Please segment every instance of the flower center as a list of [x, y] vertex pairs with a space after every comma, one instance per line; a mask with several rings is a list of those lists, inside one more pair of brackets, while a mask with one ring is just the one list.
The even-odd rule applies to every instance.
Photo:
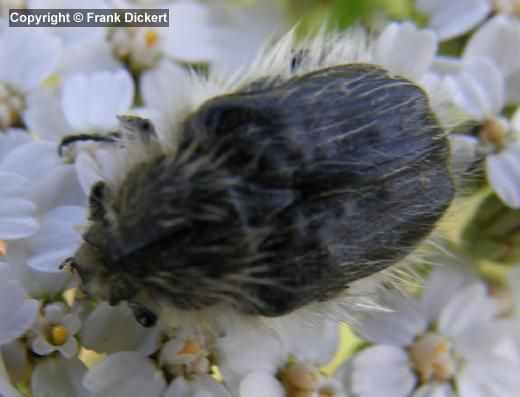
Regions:
[[179, 352], [180, 355], [195, 355], [200, 351], [200, 347], [198, 343], [195, 341], [191, 340], [187, 340], [183, 345], [180, 351]]
[[4, 84], [0, 83], [0, 128], [4, 129], [9, 127], [17, 123], [19, 119], [19, 116], [23, 108], [23, 101], [21, 97], [11, 90]]
[[482, 124], [479, 132], [479, 136], [480, 140], [485, 147], [490, 149], [493, 152], [498, 152], [502, 150], [506, 145], [507, 141], [509, 137], [509, 126], [506, 120], [499, 118], [492, 118], [487, 120]]
[[61, 325], [56, 325], [58, 326], [54, 326], [51, 328], [50, 337], [50, 343], [55, 346], [59, 346], [64, 344], [67, 341], [69, 333], [65, 326]]
[[409, 352], [414, 368], [422, 382], [425, 383], [431, 380], [443, 381], [447, 381], [453, 377], [456, 369], [456, 362], [450, 350], [450, 344], [441, 336], [433, 332], [429, 332], [420, 336], [410, 348]]
[[493, 3], [493, 8], [496, 13], [509, 13], [515, 15], [520, 16], [520, 0], [494, 0]]
[[160, 36], [155, 29], [149, 29], [145, 31], [144, 35], [144, 39], [145, 43], [148, 48], [152, 47], [159, 41], [160, 37]]
[[128, 28], [119, 28], [112, 31], [110, 38], [114, 54], [125, 62], [132, 71], [139, 72], [154, 65], [160, 56], [160, 49], [158, 44], [161, 38], [157, 30], [152, 28], [147, 28], [132, 27]]
[[299, 389], [308, 390], [312, 390], [316, 389], [319, 384], [320, 374], [318, 370], [314, 365], [307, 363], [299, 362], [290, 366], [287, 371], [286, 378], [287, 382], [292, 386]]

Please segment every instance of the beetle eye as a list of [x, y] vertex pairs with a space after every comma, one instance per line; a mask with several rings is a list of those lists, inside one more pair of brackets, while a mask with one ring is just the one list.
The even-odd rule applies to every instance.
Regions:
[[148, 313], [143, 313], [136, 318], [136, 319], [139, 323], [141, 325], [146, 328], [150, 328], [156, 325], [157, 320], [157, 316], [150, 312], [146, 312]]
[[143, 121], [142, 126], [143, 131], [148, 132], [150, 131], [151, 125], [150, 127], [150, 122], [148, 120], [144, 120], [146, 121]]
[[137, 322], [142, 326], [146, 328], [150, 328], [156, 325], [158, 319], [157, 315], [147, 308], [135, 301], [128, 301], [129, 305]]

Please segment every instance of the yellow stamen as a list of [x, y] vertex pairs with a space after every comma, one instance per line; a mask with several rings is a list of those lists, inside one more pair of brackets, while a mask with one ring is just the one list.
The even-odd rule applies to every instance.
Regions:
[[448, 351], [449, 346], [447, 342], [443, 340], [438, 342], [434, 349], [435, 353], [443, 353], [447, 351]]
[[158, 42], [160, 37], [156, 30], [150, 29], [146, 31], [144, 36], [146, 45], [149, 48], [153, 46]]
[[184, 344], [179, 352], [179, 354], [184, 355], [193, 355], [197, 354], [200, 350], [200, 347], [198, 343], [194, 341], [190, 340], [189, 340], [184, 343]]
[[481, 140], [484, 144], [492, 144], [497, 151], [501, 150], [504, 146], [506, 142], [508, 130], [507, 125], [501, 120], [497, 118], [491, 118], [483, 123], [480, 132], [479, 136]]
[[61, 325], [56, 325], [58, 326], [53, 326], [51, 329], [51, 338], [50, 343], [56, 346], [58, 346], [62, 345], [67, 341], [68, 337], [68, 331], [65, 326]]
[[286, 381], [294, 388], [298, 390], [314, 390], [318, 387], [320, 378], [319, 372], [317, 368], [311, 364], [306, 363], [302, 362], [297, 363], [292, 365], [288, 368], [286, 376]]

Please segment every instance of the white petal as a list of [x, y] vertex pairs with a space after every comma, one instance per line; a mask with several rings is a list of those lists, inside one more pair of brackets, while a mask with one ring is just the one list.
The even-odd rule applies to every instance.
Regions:
[[68, 310], [67, 306], [62, 302], [57, 302], [55, 303], [47, 304], [44, 309], [44, 313], [45, 319], [49, 321], [54, 324], [61, 324], [63, 317]]
[[12, 150], [18, 147], [31, 141], [30, 135], [24, 130], [15, 128], [12, 128], [2, 132], [0, 136], [0, 164], [5, 157]]
[[433, 263], [442, 263], [442, 265], [438, 265], [429, 275], [422, 292], [421, 301], [421, 306], [429, 321], [433, 323], [439, 316], [442, 310], [453, 297], [453, 296], [478, 280], [474, 267], [466, 263], [462, 257], [461, 259], [457, 252], [442, 251], [431, 259]]
[[377, 345], [363, 350], [354, 357], [352, 367], [352, 390], [359, 395], [365, 397], [380, 397], [383, 395], [386, 397], [407, 397], [412, 390], [416, 382], [415, 377], [410, 367], [407, 352], [395, 346], [385, 345]]
[[[20, 339], [16, 339], [9, 343], [1, 346], [1, 357], [3, 360], [6, 367], [9, 368], [9, 379], [15, 384], [24, 381], [27, 373], [29, 363], [28, 362], [28, 355], [26, 341]], [[0, 378], [2, 377], [1, 370], [0, 371]], [[1, 394], [1, 388], [0, 390], [0, 396]]]
[[101, 39], [87, 39], [66, 47], [58, 68], [59, 75], [65, 78], [77, 73], [88, 74], [103, 70], [108, 70], [115, 71], [122, 68], [120, 63], [114, 58], [110, 44], [105, 40]]
[[157, 122], [156, 126], [158, 133], [171, 133], [171, 129], [177, 124], [184, 115], [186, 110], [186, 94], [191, 88], [191, 77], [183, 68], [171, 62], [161, 61], [157, 67], [142, 74], [140, 83], [142, 96], [145, 104], [149, 107], [156, 110], [160, 116]]
[[506, 101], [509, 104], [514, 104], [518, 105], [520, 102], [520, 68], [510, 73], [506, 80], [506, 88], [507, 86], [506, 92], [507, 96]]
[[100, 174], [99, 166], [91, 155], [85, 151], [81, 151], [76, 158], [75, 165], [77, 175], [81, 186], [84, 193], [87, 195], [89, 194], [93, 185], [97, 182], [103, 180], [103, 178]]
[[509, 362], [496, 358], [488, 357], [487, 360], [479, 362], [471, 362], [464, 366], [457, 378], [457, 387], [460, 397], [478, 397], [501, 396], [516, 396], [520, 387], [520, 379], [518, 375], [520, 367], [513, 365]]
[[0, 171], [12, 172], [24, 176], [34, 183], [40, 180], [46, 173], [54, 168], [59, 161], [57, 156], [56, 145], [50, 142], [37, 141], [32, 141], [24, 145], [22, 145], [11, 151], [3, 160], [0, 166]]
[[94, 397], [93, 393], [86, 390], [82, 384], [82, 380], [87, 370], [86, 366], [78, 359], [73, 359], [67, 360], [58, 355], [57, 358], [51, 358], [39, 361], [32, 375], [31, 382], [31, 387], [34, 397], [46, 397], [50, 396], [55, 397]]
[[[436, 34], [429, 30], [418, 30], [411, 22], [405, 22], [401, 24], [393, 23], [386, 27], [376, 42], [375, 47], [374, 59], [376, 63], [386, 67], [391, 71], [416, 80], [424, 74], [431, 64], [437, 48]], [[405, 54], [413, 54], [413, 56], [408, 56]]]
[[69, 313], [64, 316], [62, 320], [62, 324], [66, 327], [68, 332], [70, 335], [74, 335], [80, 330], [81, 326], [81, 321], [78, 315], [74, 313]]
[[486, 18], [491, 11], [491, 5], [489, 1], [483, 0], [458, 0], [454, 1], [446, 0], [419, 0], [415, 3], [418, 10], [430, 16], [429, 26], [436, 31], [440, 39], [448, 39], [462, 34], [470, 30]]
[[272, 397], [283, 397], [286, 395], [283, 387], [277, 379], [272, 375], [268, 373], [258, 372], [253, 372], [244, 377], [240, 383], [239, 393], [240, 397], [263, 397], [267, 396]]
[[477, 159], [477, 151], [479, 140], [477, 137], [466, 135], [450, 135], [449, 139], [452, 157], [452, 162], [451, 164], [453, 171], [454, 169], [457, 175], [461, 175], [464, 171], [468, 171], [470, 167], [474, 164]]
[[363, 338], [373, 343], [394, 344], [401, 346], [406, 346], [410, 344], [416, 336], [426, 329], [427, 325], [427, 320], [425, 316], [421, 311], [420, 305], [410, 297], [394, 291], [383, 294], [381, 303], [391, 311], [372, 311], [364, 313], [360, 320], [355, 326], [356, 331], [363, 336]]
[[56, 350], [60, 352], [65, 358], [70, 359], [76, 355], [78, 351], [78, 344], [77, 340], [73, 337], [69, 337], [66, 342], [62, 345], [56, 347]]
[[48, 355], [56, 351], [56, 347], [51, 344], [47, 341], [41, 336], [39, 336], [32, 342], [31, 346], [31, 350], [37, 354], [43, 356]]
[[463, 53], [464, 58], [468, 59], [476, 57], [485, 57], [493, 60], [502, 73], [506, 78], [520, 67], [520, 51], [515, 51], [520, 41], [520, 24], [516, 17], [500, 14], [489, 20], [476, 32], [471, 36], [466, 46]]
[[34, 89], [42, 83], [55, 69], [61, 55], [62, 47], [59, 39], [50, 35], [44, 31], [38, 31], [31, 29], [7, 29], [0, 39], [0, 81], [4, 81], [15, 88], [23, 92], [28, 92]]
[[293, 328], [288, 328], [286, 332], [280, 332], [284, 344], [289, 351], [300, 361], [307, 361], [319, 366], [323, 366], [329, 363], [334, 357], [337, 352], [339, 345], [339, 326], [337, 322], [329, 320], [324, 320], [319, 324], [310, 324]]
[[94, 392], [99, 397], [161, 397], [167, 387], [161, 371], [156, 368], [145, 356], [137, 352], [119, 352], [111, 355], [93, 367], [89, 372], [84, 379], [84, 384], [86, 388]]
[[39, 137], [45, 140], [49, 140], [55, 142], [59, 142], [61, 138], [72, 132], [72, 128], [68, 123], [65, 118], [61, 104], [61, 99], [59, 90], [54, 87], [44, 87], [46, 88], [36, 91], [27, 98], [27, 105], [23, 117], [29, 129]]
[[478, 283], [467, 287], [455, 294], [441, 312], [438, 325], [439, 330], [448, 335], [457, 336], [464, 330], [468, 329], [473, 323], [491, 322], [493, 321], [499, 307], [499, 302], [488, 297], [485, 285]]
[[434, 59], [431, 66], [430, 70], [442, 76], [450, 74], [458, 74], [462, 66], [462, 62], [460, 58], [450, 56], [442, 55], [437, 55]]
[[261, 46], [267, 41], [282, 34], [288, 30], [286, 16], [277, 5], [270, 1], [257, 1], [242, 5], [219, 1], [207, 4], [212, 7], [211, 12], [214, 20], [220, 20], [224, 23], [215, 23], [212, 27], [212, 40], [217, 48], [217, 56], [212, 59], [212, 70], [217, 74], [223, 76], [231, 76], [240, 69], [249, 65]]
[[134, 91], [133, 81], [127, 70], [120, 70], [116, 72], [98, 72], [88, 76], [80, 74], [72, 76], [65, 82], [63, 90], [62, 104], [67, 121], [77, 130], [98, 131], [108, 132], [117, 126], [117, 115], [125, 112], [132, 106]]
[[71, 256], [77, 248], [81, 242], [81, 238], [75, 227], [86, 220], [86, 209], [81, 207], [70, 206], [54, 208], [41, 218], [41, 228], [39, 233], [31, 238], [29, 246], [34, 254], [28, 261], [28, 265], [36, 270], [51, 272], [59, 272], [58, 265], [66, 258]]
[[10, 385], [6, 379], [4, 379], [0, 378], [0, 396], [5, 397], [25, 397], [17, 391], [14, 387]]
[[[124, 304], [114, 307], [109, 306], [106, 302], [103, 302], [92, 311], [86, 320], [81, 332], [81, 340], [86, 348], [100, 352], [110, 353], [127, 350], [137, 350], [142, 344], [145, 339], [155, 331], [144, 328], [138, 324], [128, 306]], [[148, 355], [154, 352], [157, 346], [154, 342], [141, 351]]]
[[29, 198], [31, 191], [30, 181], [25, 177], [9, 172], [0, 172], [0, 186], [2, 186], [0, 193], [0, 239], [7, 240], [12, 240], [32, 236], [39, 230], [39, 225], [37, 221], [34, 217], [36, 206]]
[[454, 76], [446, 76], [444, 81], [454, 100], [468, 115], [477, 120], [481, 120], [500, 112], [505, 103], [505, 82], [503, 77], [497, 67], [490, 61], [484, 58], [476, 58], [464, 62], [459, 74]]
[[37, 297], [46, 298], [49, 296], [54, 296], [61, 294], [71, 280], [71, 276], [67, 272], [51, 273], [41, 272], [31, 269], [27, 264], [29, 254], [26, 240], [20, 240], [18, 241], [10, 242], [8, 251], [5, 259], [11, 264], [17, 278], [31, 297]]
[[232, 397], [223, 385], [219, 384], [215, 379], [208, 375], [202, 375], [191, 379], [187, 379], [182, 376], [175, 378], [168, 388], [164, 395], [161, 397]]
[[221, 366], [224, 370], [228, 369], [238, 375], [244, 375], [250, 372], [259, 371], [270, 373], [275, 373], [280, 365], [285, 362], [287, 355], [287, 351], [278, 334], [268, 327], [263, 327], [255, 322], [247, 323], [246, 321], [233, 323], [233, 319], [228, 319], [225, 335], [217, 340], [217, 350], [219, 354]]
[[87, 207], [87, 197], [79, 184], [74, 165], [70, 164], [60, 164], [38, 181], [33, 184], [34, 195], [34, 199], [40, 213], [44, 213], [54, 208], [66, 206], [74, 206]]
[[457, 353], [458, 356], [462, 357], [468, 361], [484, 357], [485, 360], [492, 352], [498, 348], [500, 343], [507, 338], [509, 329], [508, 324], [504, 321], [495, 320], [494, 322], [485, 322], [469, 324], [464, 328], [460, 329], [456, 334], [451, 335], [454, 342], [453, 348]]
[[508, 277], [508, 282], [513, 299], [513, 306], [518, 313], [520, 313], [520, 266], [515, 266], [510, 270]]
[[212, 42], [211, 31], [208, 26], [209, 15], [207, 9], [201, 4], [193, 2], [175, 2], [170, 9], [170, 20], [176, 21], [171, 28], [165, 31], [164, 49], [165, 53], [172, 57], [188, 62], [205, 62], [213, 59], [216, 55], [216, 51]]
[[518, 107], [517, 107], [511, 119], [511, 124], [513, 129], [519, 138], [520, 136], [520, 106]]
[[7, 343], [20, 336], [28, 330], [37, 315], [39, 306], [39, 301], [32, 299], [26, 299], [26, 293], [16, 281], [9, 281], [0, 286], [0, 317], [2, 320], [0, 323], [0, 345]]
[[415, 391], [412, 397], [457, 397], [450, 385], [445, 383], [439, 384], [427, 384], [420, 387]]
[[486, 167], [487, 179], [497, 194], [505, 204], [513, 208], [520, 208], [520, 143], [516, 143], [511, 145], [501, 152], [497, 154], [487, 156], [486, 161]]

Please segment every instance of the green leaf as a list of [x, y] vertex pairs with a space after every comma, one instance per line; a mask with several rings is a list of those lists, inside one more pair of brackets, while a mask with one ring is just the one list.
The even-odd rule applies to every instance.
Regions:
[[484, 198], [467, 225], [463, 231], [461, 238], [463, 248], [472, 256], [479, 259], [485, 259], [497, 262], [509, 264], [520, 261], [520, 209], [513, 209], [504, 205], [496, 195], [493, 193]]

